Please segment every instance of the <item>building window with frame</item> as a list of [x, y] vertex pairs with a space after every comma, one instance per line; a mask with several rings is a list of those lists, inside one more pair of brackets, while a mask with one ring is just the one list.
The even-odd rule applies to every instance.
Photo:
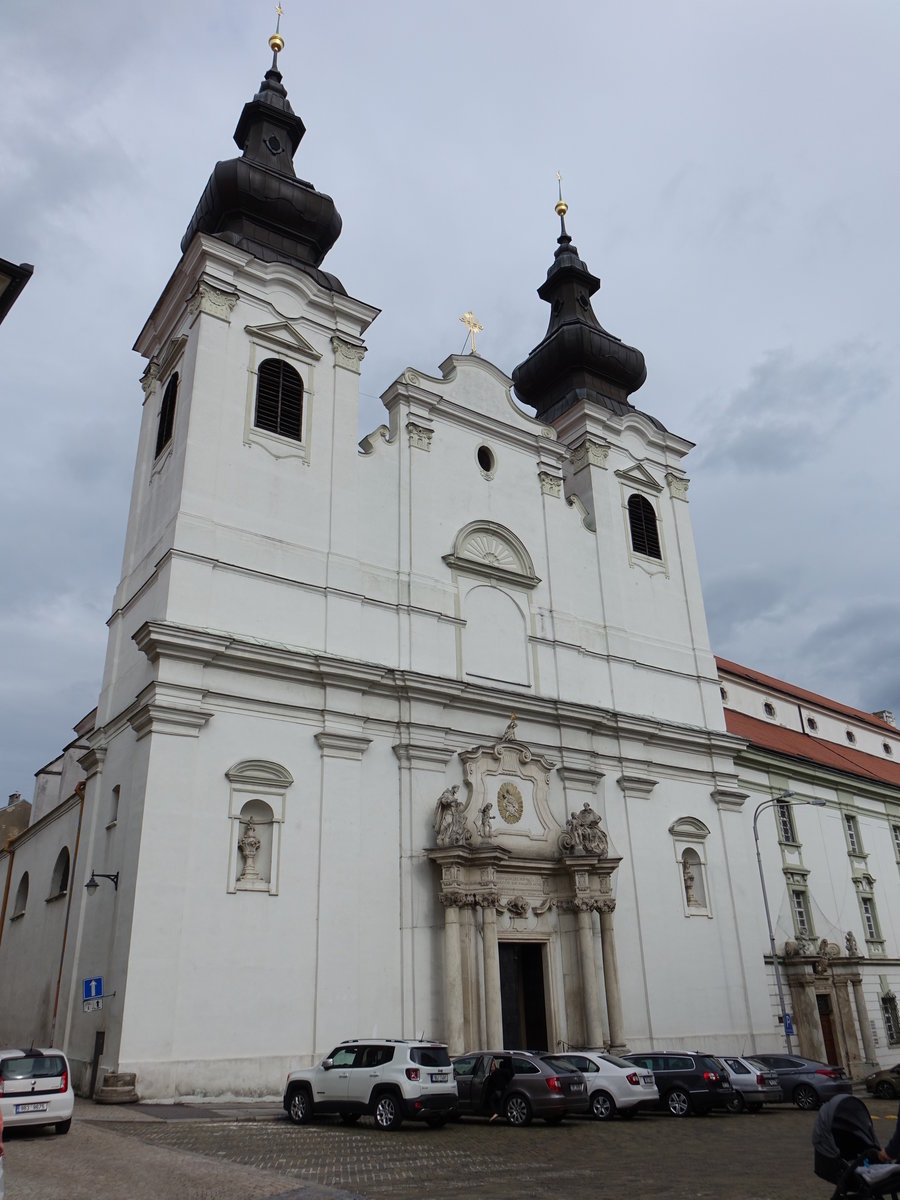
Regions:
[[791, 806], [787, 801], [779, 801], [775, 806], [778, 823], [779, 839], [782, 843], [797, 844], [797, 841]]
[[26, 910], [29, 888], [29, 876], [26, 870], [21, 877], [17, 889], [13, 909], [10, 919], [15, 919], [24, 916]]
[[867, 942], [878, 942], [882, 940], [875, 904], [874, 897], [862, 896], [860, 900], [861, 909]]
[[900, 860], [900, 824], [892, 824], [891, 829], [895, 852], [897, 859]]
[[51, 878], [51, 884], [48, 898], [50, 899], [67, 894], [69, 885], [70, 867], [70, 857], [68, 848], [64, 846], [60, 851], [55, 864]]
[[155, 457], [159, 456], [163, 449], [167, 446], [173, 435], [175, 411], [178, 385], [178, 376], [177, 371], [170, 379], [166, 387], [160, 411], [155, 452]]
[[793, 889], [791, 895], [795, 929], [798, 936], [807, 939], [814, 936], [809, 910], [807, 892], [802, 889]]
[[656, 514], [652, 505], [641, 493], [634, 493], [629, 496], [627, 504], [633, 552], [662, 561], [662, 556]]
[[889, 1044], [894, 1045], [900, 1044], [900, 1015], [898, 1011], [897, 999], [893, 992], [886, 992], [881, 995], [880, 999], [886, 1034]]
[[303, 382], [298, 372], [288, 363], [279, 359], [265, 359], [258, 369], [254, 423], [257, 428], [300, 442], [302, 438]]
[[858, 855], [862, 853], [862, 847], [857, 819], [854, 814], [844, 813], [844, 820], [849, 852], [854, 855]]

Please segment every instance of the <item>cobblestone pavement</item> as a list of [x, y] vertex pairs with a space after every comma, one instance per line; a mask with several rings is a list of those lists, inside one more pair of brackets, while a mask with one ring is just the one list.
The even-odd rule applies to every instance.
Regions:
[[[275, 1106], [215, 1106], [192, 1110], [180, 1105], [104, 1109], [79, 1103], [70, 1135], [10, 1132], [6, 1145], [7, 1200], [213, 1200], [412, 1200], [454, 1200], [479, 1194], [494, 1200], [597, 1200], [601, 1197], [727, 1198], [738, 1200], [828, 1200], [830, 1187], [813, 1176], [810, 1136], [815, 1115], [782, 1105], [755, 1115], [715, 1115], [681, 1121], [660, 1114], [604, 1124], [575, 1118], [554, 1129], [537, 1121], [528, 1130], [471, 1120], [436, 1131], [409, 1122], [393, 1135], [377, 1131], [368, 1119], [348, 1128], [326, 1118], [303, 1128], [291, 1125]], [[886, 1142], [894, 1127], [896, 1103], [868, 1099], [880, 1140]]]

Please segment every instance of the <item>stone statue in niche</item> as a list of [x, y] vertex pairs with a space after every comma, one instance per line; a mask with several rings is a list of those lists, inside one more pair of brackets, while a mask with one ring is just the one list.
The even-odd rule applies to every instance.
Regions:
[[852, 931], [847, 931], [845, 938], [845, 946], [848, 957], [859, 957], [859, 950], [856, 938]]
[[237, 844], [244, 859], [244, 865], [238, 882], [258, 881], [261, 877], [256, 868], [256, 859], [261, 846], [261, 841], [257, 833], [252, 815], [247, 821], [245, 829]]
[[478, 833], [483, 840], [491, 840], [493, 836], [492, 822], [494, 818], [492, 813], [493, 805], [489, 800], [481, 807], [476, 825], [476, 829]]
[[595, 854], [605, 858], [608, 854], [608, 837], [600, 827], [601, 819], [599, 815], [586, 800], [581, 811], [573, 811], [566, 823], [566, 831], [560, 835], [559, 844], [564, 853]]
[[682, 863], [685, 897], [689, 907], [702, 907], [701, 903], [696, 894], [695, 889], [696, 878], [694, 869], [691, 863], [688, 859], [684, 859]]
[[466, 826], [463, 810], [463, 802], [458, 799], [459, 785], [453, 785], [442, 793], [436, 803], [433, 822], [436, 844], [442, 846], [470, 844], [472, 840], [472, 833]]

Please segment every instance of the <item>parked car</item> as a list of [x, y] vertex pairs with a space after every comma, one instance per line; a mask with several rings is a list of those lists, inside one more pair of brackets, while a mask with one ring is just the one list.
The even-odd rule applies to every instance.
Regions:
[[304, 1124], [320, 1113], [337, 1113], [345, 1124], [351, 1124], [365, 1114], [373, 1115], [377, 1128], [394, 1131], [406, 1119], [422, 1119], [433, 1127], [442, 1126], [457, 1110], [457, 1091], [446, 1046], [437, 1042], [384, 1039], [354, 1039], [340, 1043], [318, 1066], [290, 1072], [286, 1081], [283, 1105], [290, 1119], [297, 1124]]
[[633, 1063], [601, 1051], [580, 1050], [543, 1056], [544, 1062], [558, 1070], [573, 1068], [584, 1074], [588, 1092], [589, 1108], [597, 1120], [609, 1120], [617, 1113], [624, 1118], [634, 1117], [642, 1108], [657, 1107], [659, 1094], [652, 1072], [634, 1067]]
[[868, 1091], [881, 1098], [895, 1098], [900, 1097], [900, 1062], [894, 1066], [877, 1071], [869, 1075], [865, 1080], [865, 1085]]
[[28, 1125], [53, 1125], [57, 1134], [69, 1133], [74, 1106], [74, 1096], [68, 1062], [62, 1051], [54, 1049], [32, 1049], [0, 1049], [0, 1111], [4, 1127], [11, 1128]]
[[727, 1105], [730, 1112], [759, 1112], [765, 1102], [780, 1102], [782, 1098], [782, 1090], [776, 1073], [751, 1059], [738, 1056], [719, 1055], [718, 1058], [725, 1068], [735, 1093]]
[[815, 1109], [833, 1096], [852, 1092], [852, 1085], [842, 1067], [784, 1054], [754, 1054], [753, 1059], [767, 1069], [774, 1071], [781, 1086], [784, 1100], [791, 1101], [799, 1108], [808, 1110]]
[[712, 1055], [697, 1051], [655, 1051], [623, 1055], [626, 1060], [653, 1073], [660, 1098], [660, 1104], [676, 1117], [686, 1117], [692, 1113], [705, 1114], [716, 1108], [726, 1108], [733, 1098], [734, 1090], [722, 1063]]
[[484, 1115], [489, 1077], [494, 1061], [511, 1058], [513, 1075], [500, 1099], [499, 1112], [511, 1126], [529, 1125], [534, 1115], [552, 1124], [560, 1122], [567, 1114], [588, 1112], [587, 1088], [584, 1076], [569, 1065], [562, 1068], [550, 1065], [538, 1054], [525, 1051], [477, 1051], [453, 1059], [453, 1065], [459, 1096], [459, 1110], [462, 1115]]

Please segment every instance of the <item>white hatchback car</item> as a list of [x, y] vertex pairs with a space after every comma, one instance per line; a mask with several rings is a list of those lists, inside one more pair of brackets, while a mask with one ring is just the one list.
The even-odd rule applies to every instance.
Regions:
[[545, 1061], [569, 1064], [584, 1074], [589, 1094], [590, 1110], [598, 1120], [610, 1120], [616, 1113], [625, 1118], [632, 1118], [643, 1108], [654, 1108], [658, 1103], [659, 1095], [654, 1076], [651, 1072], [623, 1059], [601, 1051], [579, 1050], [544, 1056]]
[[4, 1127], [13, 1128], [28, 1125], [53, 1125], [58, 1134], [68, 1134], [74, 1108], [74, 1097], [68, 1063], [62, 1051], [54, 1049], [8, 1049], [0, 1050], [0, 1109]]

